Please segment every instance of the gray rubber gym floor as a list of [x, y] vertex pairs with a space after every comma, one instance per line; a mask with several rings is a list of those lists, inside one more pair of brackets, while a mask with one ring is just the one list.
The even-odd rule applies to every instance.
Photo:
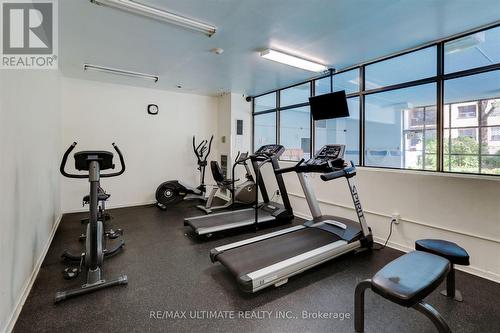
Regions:
[[[14, 332], [233, 332], [353, 332], [353, 293], [356, 283], [372, 274], [402, 253], [391, 249], [341, 257], [294, 277], [286, 284], [278, 288], [264, 290], [256, 294], [245, 294], [239, 291], [232, 277], [221, 265], [210, 263], [208, 252], [213, 247], [252, 236], [253, 232], [200, 242], [187, 235], [183, 223], [183, 216], [202, 215], [188, 201], [164, 213], [152, 206], [133, 207], [109, 211], [115, 218], [110, 222], [125, 229], [126, 248], [124, 252], [106, 261], [104, 268], [105, 276], [112, 277], [124, 273], [130, 278], [128, 286], [119, 286], [69, 300], [57, 305], [52, 303], [56, 291], [77, 286], [81, 281], [64, 281], [61, 272], [64, 266], [59, 257], [65, 248], [79, 249], [78, 237], [81, 227], [79, 220], [86, 214], [65, 215], [15, 327]], [[446, 318], [453, 332], [500, 332], [500, 284], [457, 271], [457, 286], [464, 291], [465, 302], [459, 303], [444, 298], [436, 291], [426, 299]], [[429, 320], [415, 310], [403, 308], [366, 291], [366, 332], [435, 332]], [[203, 319], [204, 311], [228, 311], [224, 319]], [[335, 318], [328, 319], [312, 318], [317, 312], [328, 313]], [[188, 318], [167, 318], [166, 313], [179, 317], [184, 315]], [[273, 229], [258, 231], [264, 233]], [[310, 318], [302, 318], [305, 313]]]

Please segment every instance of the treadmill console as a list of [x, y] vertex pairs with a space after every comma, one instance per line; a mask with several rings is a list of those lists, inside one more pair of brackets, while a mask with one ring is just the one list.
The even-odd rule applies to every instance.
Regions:
[[265, 145], [259, 148], [254, 154], [256, 156], [262, 156], [267, 158], [271, 157], [275, 157], [278, 158], [282, 155], [285, 150], [284, 146], [280, 145], [272, 144], [268, 144], [270, 145]]
[[337, 145], [327, 145], [323, 146], [315, 156], [303, 164], [301, 168], [305, 172], [329, 172], [334, 169], [338, 169], [344, 167], [345, 163], [344, 159], [345, 145]]

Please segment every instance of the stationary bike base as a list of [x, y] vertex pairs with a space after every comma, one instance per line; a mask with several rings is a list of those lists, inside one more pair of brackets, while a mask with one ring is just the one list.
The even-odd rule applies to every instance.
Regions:
[[[123, 248], [125, 244], [124, 240], [120, 240], [117, 244], [112, 247], [108, 248], [103, 251], [104, 253], [104, 257], [107, 258], [111, 257], [115, 255]], [[65, 250], [61, 256], [64, 260], [73, 261], [81, 261], [81, 257], [85, 256], [85, 252], [78, 255], [74, 254], [67, 250]]]
[[81, 288], [65, 291], [61, 291], [57, 292], [53, 303], [58, 303], [67, 299], [90, 293], [96, 291], [106, 288], [120, 285], [124, 285], [128, 284], [128, 279], [126, 275], [123, 275], [111, 280], [106, 280], [102, 279], [94, 283], [90, 284], [84, 284]]

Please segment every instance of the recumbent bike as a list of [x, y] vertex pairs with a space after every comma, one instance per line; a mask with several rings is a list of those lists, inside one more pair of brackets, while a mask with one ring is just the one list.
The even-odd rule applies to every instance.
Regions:
[[[216, 161], [211, 161], [210, 164], [212, 175], [217, 185], [216, 187], [213, 187], [207, 200], [206, 205], [199, 205], [196, 207], [209, 214], [215, 211], [235, 207], [253, 206], [255, 203], [255, 197], [256, 185], [254, 179], [247, 163], [250, 158], [247, 153], [241, 153], [239, 151], [232, 169], [232, 179], [225, 178], [219, 163]], [[223, 191], [230, 194], [230, 198], [224, 205], [216, 206], [212, 206], [213, 201], [218, 191]], [[240, 180], [235, 178], [235, 168], [239, 165], [243, 165], [246, 171], [245, 176], [246, 180], [237, 185], [235, 184]]]

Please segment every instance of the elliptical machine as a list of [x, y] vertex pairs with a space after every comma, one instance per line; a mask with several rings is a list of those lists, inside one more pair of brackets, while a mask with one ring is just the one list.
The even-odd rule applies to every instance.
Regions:
[[191, 200], [195, 199], [206, 200], [205, 193], [206, 193], [205, 176], [205, 172], [207, 164], [207, 159], [210, 153], [213, 139], [213, 134], [209, 140], [202, 140], [200, 144], [196, 145], [195, 140], [195, 136], [193, 136], [192, 142], [193, 150], [197, 158], [198, 170], [200, 173], [200, 184], [198, 187], [194, 188], [177, 180], [172, 180], [164, 182], [157, 188], [155, 196], [157, 203], [157, 207], [163, 210], [166, 210], [168, 206], [174, 205], [184, 200]]
[[105, 242], [103, 222], [99, 216], [98, 190], [100, 186], [100, 177], [114, 177], [123, 174], [125, 170], [125, 165], [122, 153], [113, 142], [113, 146], [119, 156], [121, 166], [121, 170], [115, 173], [101, 174], [101, 170], [114, 169], [113, 158], [113, 153], [106, 151], [82, 151], [74, 154], [75, 162], [75, 169], [79, 171], [88, 171], [88, 174], [70, 174], [65, 171], [65, 166], [69, 155], [78, 143], [74, 142], [67, 150], [64, 155], [61, 163], [60, 170], [61, 174], [69, 178], [88, 178], [90, 183], [90, 204], [89, 221], [87, 225], [86, 234], [85, 251], [78, 256], [72, 255], [65, 256], [65, 258], [78, 258], [80, 264], [78, 269], [65, 269], [65, 278], [75, 278], [83, 269], [87, 270], [86, 282], [80, 288], [66, 291], [60, 291], [56, 293], [55, 299], [55, 303], [74, 297], [109, 287], [128, 284], [128, 280], [126, 274], [111, 280], [105, 280], [102, 275], [102, 269], [104, 257], [113, 255], [120, 251], [124, 244], [123, 240], [114, 247], [106, 250]]
[[[250, 158], [247, 153], [241, 153], [239, 151], [232, 169], [232, 178], [230, 179], [224, 177], [222, 170], [217, 161], [211, 161], [210, 163], [212, 175], [218, 186], [213, 188], [208, 198], [205, 206], [201, 205], [196, 207], [209, 214], [216, 210], [220, 210], [238, 206], [238, 207], [253, 206], [255, 203], [255, 196], [256, 186], [251, 172], [247, 163]], [[224, 191], [229, 192], [230, 196], [229, 200], [224, 205], [216, 206], [212, 206], [215, 196], [218, 191]], [[245, 176], [246, 180], [238, 185], [234, 184], [240, 180], [235, 178], [235, 168], [238, 166], [244, 166], [246, 172]]]

